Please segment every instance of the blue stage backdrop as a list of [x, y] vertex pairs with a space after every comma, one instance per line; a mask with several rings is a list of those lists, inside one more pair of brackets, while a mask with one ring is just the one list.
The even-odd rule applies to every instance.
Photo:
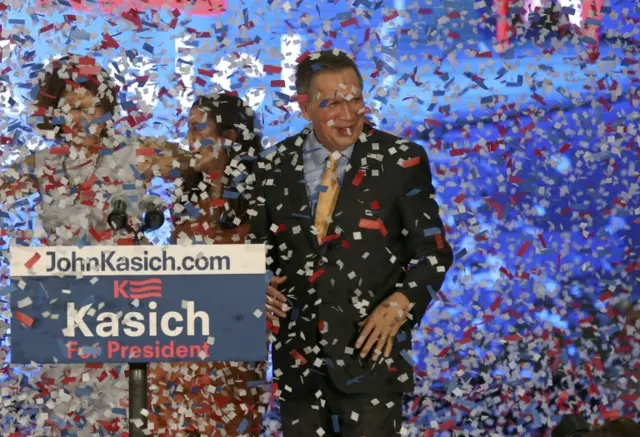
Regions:
[[[580, 412], [592, 423], [621, 414], [638, 419], [640, 367], [637, 324], [640, 293], [640, 213], [638, 176], [640, 169], [639, 5], [633, 0], [609, 1], [583, 21], [579, 9], [599, 2], [552, 1], [559, 12], [550, 23], [540, 9], [524, 19], [523, 6], [534, 2], [513, 2], [507, 16], [514, 30], [506, 53], [495, 40], [497, 1], [405, 0], [296, 1], [270, 0], [230, 1], [218, 10], [202, 10], [202, 2], [170, 2], [161, 7], [158, 0], [111, 2], [111, 10], [100, 10], [100, 2], [7, 0], [0, 3], [2, 26], [0, 45], [1, 157], [6, 165], [28, 150], [47, 146], [32, 134], [27, 111], [34, 92], [32, 80], [51, 58], [67, 52], [93, 55], [122, 85], [121, 130], [184, 141], [186, 115], [194, 96], [223, 89], [237, 91], [257, 110], [268, 147], [305, 125], [292, 99], [294, 66], [304, 52], [337, 47], [352, 53], [363, 71], [366, 102], [372, 108], [371, 120], [385, 129], [422, 143], [428, 152], [439, 204], [457, 260], [413, 339], [417, 387], [405, 406], [407, 436], [448, 436], [459, 435], [548, 436], [562, 414]], [[43, 388], [38, 368], [10, 365], [10, 300], [21, 284], [10, 281], [6, 262], [1, 271], [5, 287], [0, 290], [0, 369], [0, 435], [36, 428], [41, 402], [57, 404]], [[7, 261], [9, 237], [17, 237], [16, 244], [37, 245], [38, 219], [33, 198], [1, 207], [3, 255]], [[272, 402], [264, 422], [266, 436], [278, 436], [277, 412]], [[66, 421], [68, 410], [48, 416], [56, 423]], [[123, 420], [125, 409], [112, 413]]]

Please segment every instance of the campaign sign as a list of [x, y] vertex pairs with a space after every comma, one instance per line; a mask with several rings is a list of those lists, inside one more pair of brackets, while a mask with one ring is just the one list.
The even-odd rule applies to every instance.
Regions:
[[13, 363], [102, 363], [200, 361], [260, 361], [266, 359], [265, 303], [265, 246], [257, 245], [138, 246], [53, 247], [22, 247], [11, 245], [11, 275], [18, 289], [11, 296], [12, 319], [11, 332]]

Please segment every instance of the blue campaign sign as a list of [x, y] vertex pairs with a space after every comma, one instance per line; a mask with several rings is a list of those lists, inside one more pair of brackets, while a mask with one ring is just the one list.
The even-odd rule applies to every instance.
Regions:
[[12, 269], [21, 289], [12, 296], [12, 363], [49, 363], [211, 361], [261, 361], [266, 359], [265, 296], [264, 248], [260, 246], [219, 245], [188, 248], [137, 247], [45, 248], [18, 248], [12, 251]]

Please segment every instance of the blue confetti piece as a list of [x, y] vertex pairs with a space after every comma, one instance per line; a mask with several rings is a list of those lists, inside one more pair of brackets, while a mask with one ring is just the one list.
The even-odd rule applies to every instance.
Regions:
[[437, 294], [436, 292], [431, 285], [427, 285], [426, 287], [432, 299], [433, 300], [435, 300], [437, 298]]
[[400, 354], [412, 367], [413, 365], [414, 367], [415, 363], [413, 359], [410, 355], [408, 350], [405, 349], [401, 351]]
[[592, 37], [584, 36], [581, 38], [581, 42], [585, 44], [593, 46], [597, 46], [598, 44], [598, 42]]
[[317, 194], [318, 193], [322, 193], [327, 191], [329, 187], [325, 185], [318, 185], [316, 189]]
[[108, 148], [101, 148], [99, 151], [99, 155], [102, 156], [106, 156], [111, 155], [113, 154], [113, 150]]
[[154, 47], [148, 43], [145, 42], [143, 46], [143, 50], [144, 50], [153, 55], [154, 53]]
[[364, 378], [364, 375], [360, 375], [347, 381], [347, 385], [351, 385], [360, 382], [361, 379]]
[[424, 235], [425, 237], [434, 236], [440, 234], [441, 234], [441, 229], [437, 227], [434, 227], [430, 228], [424, 229]]
[[412, 197], [420, 193], [422, 190], [418, 188], [414, 188], [405, 195], [408, 197]]
[[93, 389], [89, 386], [84, 386], [82, 387], [78, 387], [75, 391], [75, 395], [78, 397], [85, 397], [90, 396], [93, 391]]
[[112, 413], [115, 415], [119, 415], [124, 416], [127, 414], [127, 410], [124, 408], [112, 408]]
[[201, 215], [199, 210], [193, 205], [191, 203], [187, 203], [185, 206], [185, 208], [189, 216], [193, 218], [197, 218]]
[[332, 417], [333, 431], [336, 433], [340, 433], [340, 427], [339, 420], [339, 416], [335, 415], [332, 415]]
[[532, 411], [533, 421], [531, 424], [531, 426], [535, 429], [540, 428], [542, 427], [542, 423], [540, 419], [540, 416], [537, 410]]
[[455, 259], [459, 259], [463, 257], [468, 253], [466, 248], [462, 248], [460, 251], [455, 254]]
[[244, 418], [236, 430], [238, 434], [243, 434], [246, 429], [248, 426], [248, 422], [246, 418]]
[[10, 295], [8, 294], [12, 293], [17, 290], [17, 288], [15, 284], [11, 283], [9, 285], [2, 287], [0, 287], [0, 297]]
[[304, 219], [311, 219], [311, 216], [307, 214], [295, 213], [291, 213], [292, 217], [294, 217]]
[[55, 126], [58, 125], [64, 125], [66, 122], [64, 117], [62, 116], [54, 116], [52, 117], [51, 118], [51, 124]]
[[70, 32], [69, 37], [70, 39], [75, 40], [90, 41], [91, 37], [90, 33], [84, 30], [76, 29], [75, 29]]
[[122, 101], [121, 104], [122, 109], [126, 111], [132, 110], [135, 109], [136, 105], [135, 102], [131, 101]]
[[240, 197], [240, 195], [238, 192], [229, 190], [224, 190], [223, 197], [225, 199], [236, 199]]
[[8, 20], [9, 24], [19, 25], [23, 25], [25, 24], [25, 20], [23, 19], [10, 19]]
[[311, 65], [313, 71], [316, 72], [321, 71], [323, 67], [322, 65], [318, 63], [315, 63]]

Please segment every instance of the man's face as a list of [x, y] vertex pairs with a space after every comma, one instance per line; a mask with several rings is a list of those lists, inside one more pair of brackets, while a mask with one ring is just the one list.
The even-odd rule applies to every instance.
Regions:
[[342, 151], [355, 143], [363, 130], [365, 110], [362, 93], [362, 89], [356, 73], [353, 69], [349, 68], [336, 72], [323, 72], [316, 75], [312, 81], [306, 103], [300, 105], [305, 118], [313, 123], [313, 127], [317, 138], [324, 147], [331, 151]]

